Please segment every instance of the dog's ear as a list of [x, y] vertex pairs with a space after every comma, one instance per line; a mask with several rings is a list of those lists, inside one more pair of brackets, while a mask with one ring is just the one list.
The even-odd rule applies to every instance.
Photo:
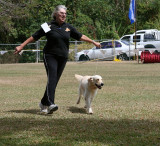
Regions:
[[91, 76], [88, 80], [89, 82], [93, 82], [93, 78]]

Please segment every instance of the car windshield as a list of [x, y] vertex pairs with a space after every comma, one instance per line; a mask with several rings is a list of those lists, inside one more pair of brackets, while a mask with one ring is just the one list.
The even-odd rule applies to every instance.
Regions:
[[133, 43], [123, 40], [121, 40], [121, 42], [128, 46], [131, 45], [133, 45]]
[[103, 49], [112, 48], [113, 46], [113, 45], [112, 41], [108, 41], [110, 42], [102, 42], [101, 44], [101, 48], [96, 47], [96, 49]]

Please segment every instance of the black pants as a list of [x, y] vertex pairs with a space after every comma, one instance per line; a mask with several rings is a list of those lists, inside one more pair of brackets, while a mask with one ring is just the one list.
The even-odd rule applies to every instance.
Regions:
[[51, 106], [49, 105], [54, 104], [55, 94], [55, 90], [59, 80], [61, 76], [67, 61], [67, 58], [61, 57], [55, 55], [49, 54], [44, 54], [43, 56], [44, 64], [46, 69], [48, 80], [45, 92], [43, 97], [41, 101], [42, 104], [47, 106]]

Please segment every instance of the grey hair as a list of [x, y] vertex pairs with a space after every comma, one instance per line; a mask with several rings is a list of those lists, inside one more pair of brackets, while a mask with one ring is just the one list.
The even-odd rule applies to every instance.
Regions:
[[62, 9], [61, 8], [66, 10], [67, 12], [67, 9], [65, 5], [60, 5], [56, 6], [51, 16], [52, 18], [56, 19], [55, 14], [60, 10], [58, 9]]

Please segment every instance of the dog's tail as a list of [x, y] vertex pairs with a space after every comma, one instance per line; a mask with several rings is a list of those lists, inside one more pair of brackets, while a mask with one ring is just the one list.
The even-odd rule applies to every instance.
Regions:
[[75, 73], [75, 78], [80, 82], [82, 80], [83, 76], [76, 74]]

